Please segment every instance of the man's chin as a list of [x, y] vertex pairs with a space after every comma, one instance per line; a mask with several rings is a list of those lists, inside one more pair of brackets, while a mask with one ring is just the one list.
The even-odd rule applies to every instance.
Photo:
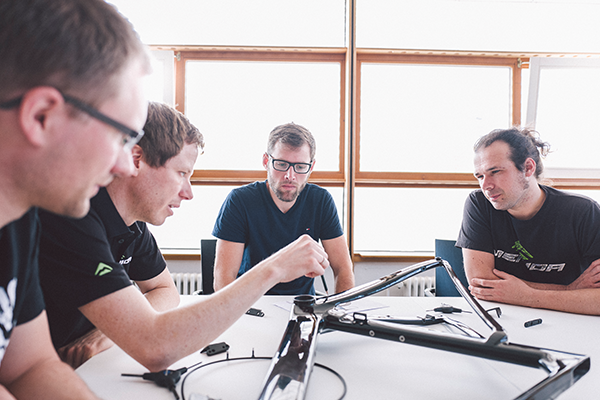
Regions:
[[285, 195], [281, 193], [277, 193], [277, 198], [282, 201], [285, 202], [294, 202], [297, 198], [298, 197], [297, 193], [294, 192], [293, 194], [291, 193], [289, 193]]
[[61, 215], [66, 216], [71, 218], [80, 219], [86, 216], [90, 209], [90, 203], [89, 198], [85, 200], [80, 202], [76, 205], [70, 206], [72, 207], [65, 208], [55, 213]]

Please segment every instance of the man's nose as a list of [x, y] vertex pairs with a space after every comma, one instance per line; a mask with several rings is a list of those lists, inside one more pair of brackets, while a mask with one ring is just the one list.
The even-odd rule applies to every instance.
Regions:
[[286, 172], [285, 177], [289, 180], [295, 180], [296, 176], [296, 174], [294, 170], [293, 166], [290, 166]]
[[488, 190], [493, 189], [494, 185], [493, 179], [492, 178], [488, 176], [484, 176], [482, 180], [481, 181], [481, 188], [485, 190]]

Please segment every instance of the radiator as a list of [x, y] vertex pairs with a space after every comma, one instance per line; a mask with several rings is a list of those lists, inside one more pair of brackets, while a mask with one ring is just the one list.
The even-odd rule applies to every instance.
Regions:
[[[429, 277], [412, 277], [400, 283], [396, 288], [399, 290], [389, 291], [388, 295], [405, 296], [415, 296], [422, 297], [427, 296], [426, 289], [435, 288], [435, 276]], [[191, 294], [202, 289], [202, 278], [200, 273], [171, 273], [172, 278], [179, 293], [183, 295]]]
[[202, 279], [200, 273], [171, 273], [171, 276], [179, 293], [179, 294], [186, 295], [194, 293], [194, 292], [202, 289]]
[[435, 276], [423, 277], [416, 276], [405, 280], [401, 282], [398, 286], [399, 291], [397, 295], [401, 296], [405, 296], [420, 297], [429, 296], [427, 289], [435, 289]]

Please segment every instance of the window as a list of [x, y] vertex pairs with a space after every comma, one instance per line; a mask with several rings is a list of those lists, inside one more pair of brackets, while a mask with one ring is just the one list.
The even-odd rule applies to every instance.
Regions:
[[316, 170], [323, 171], [341, 172], [340, 163], [340, 139], [342, 132], [340, 126], [340, 102], [341, 62], [245, 61], [187, 60], [185, 68], [185, 113], [196, 126], [201, 127], [207, 145], [205, 154], [199, 162], [199, 168], [209, 170], [262, 170], [262, 155], [266, 150], [268, 134], [275, 127], [282, 124], [292, 122], [302, 125], [312, 132], [317, 143]]
[[[155, 51], [164, 51], [155, 72], [152, 98], [170, 100], [206, 135], [206, 153], [199, 158], [192, 178], [195, 196], [160, 227], [151, 227], [161, 247], [183, 252], [198, 250], [200, 238], [208, 238], [222, 201], [233, 187], [267, 178], [260, 161], [271, 128], [290, 121], [305, 125], [317, 138], [317, 164], [310, 180], [328, 189], [334, 196], [353, 254], [366, 256], [387, 253], [410, 257], [431, 255], [435, 238], [454, 239], [459, 229], [464, 199], [478, 185], [472, 174], [472, 146], [477, 138], [491, 130], [531, 122], [555, 150], [544, 163], [556, 186], [598, 197], [600, 166], [592, 156], [600, 144], [598, 130], [600, 41], [600, 2], [549, 1], [361, 0], [252, 1], [226, 0], [220, 2], [197, 0], [152, 1], [150, 6], [140, 7], [132, 0], [112, 0], [137, 28], [143, 40]], [[166, 89], [157, 89], [160, 80]]]
[[527, 117], [527, 124], [534, 127], [539, 132], [542, 139], [550, 143], [552, 151], [544, 162], [547, 176], [551, 178], [600, 178], [600, 163], [597, 159], [597, 152], [600, 146], [600, 59], [550, 59], [536, 58], [531, 60], [530, 72], [531, 76]]

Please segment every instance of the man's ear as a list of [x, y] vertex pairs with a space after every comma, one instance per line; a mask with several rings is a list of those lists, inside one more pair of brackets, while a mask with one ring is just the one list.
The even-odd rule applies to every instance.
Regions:
[[267, 153], [264, 153], [263, 155], [262, 164], [265, 169], [269, 169], [268, 168], [269, 157]]
[[525, 176], [527, 177], [534, 176], [536, 171], [536, 162], [531, 158], [527, 158], [524, 164], [524, 168]]
[[140, 168], [141, 163], [143, 160], [144, 155], [143, 150], [138, 144], [137, 144], [133, 146], [132, 151], [132, 156], [134, 167], [134, 175], [137, 175]]
[[32, 89], [25, 93], [22, 99], [19, 109], [19, 123], [23, 133], [27, 140], [33, 145], [37, 147], [42, 145], [47, 142], [50, 133], [49, 129], [58, 121], [56, 118], [58, 112], [64, 111], [65, 103], [63, 98], [59, 91], [53, 87], [41, 86]]

